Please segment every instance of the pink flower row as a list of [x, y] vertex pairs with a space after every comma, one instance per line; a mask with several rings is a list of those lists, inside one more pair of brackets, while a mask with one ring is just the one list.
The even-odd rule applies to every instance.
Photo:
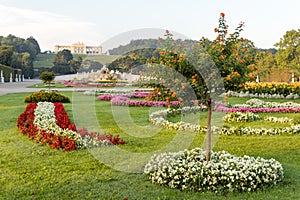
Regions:
[[147, 92], [135, 92], [135, 94], [105, 94], [98, 96], [98, 100], [106, 100], [108, 101], [112, 99], [113, 98], [123, 96], [121, 97], [134, 98], [144, 98], [148, 96], [150, 94]]
[[178, 101], [174, 101], [169, 103], [161, 101], [143, 101], [131, 100], [127, 97], [121, 96], [115, 96], [115, 97], [110, 100], [112, 101], [110, 101], [112, 105], [125, 106], [145, 106], [152, 107], [150, 106], [164, 107], [173, 106], [177, 106], [181, 103]]

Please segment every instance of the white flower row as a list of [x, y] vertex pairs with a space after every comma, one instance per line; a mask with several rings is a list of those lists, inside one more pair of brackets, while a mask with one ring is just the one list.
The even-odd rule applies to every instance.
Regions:
[[257, 94], [259, 93], [254, 94], [247, 92], [239, 92], [229, 91], [225, 93], [224, 92], [223, 96], [229, 96], [238, 97], [242, 97], [259, 98], [266, 98], [273, 99], [271, 98], [280, 99], [299, 99], [300, 97], [298, 94], [290, 94], [286, 96], [278, 94]]
[[245, 122], [254, 121], [260, 119], [260, 116], [257, 114], [255, 114], [251, 112], [229, 112], [231, 113], [227, 113], [223, 118], [223, 121], [226, 122]]
[[52, 133], [56, 135], [66, 136], [76, 141], [76, 145], [78, 149], [86, 147], [85, 146], [84, 142], [81, 137], [77, 132], [67, 129], [63, 129], [56, 124], [56, 119], [54, 111], [54, 104], [50, 102], [38, 102], [36, 109], [34, 114], [35, 116], [33, 124], [37, 126], [40, 129], [45, 131], [49, 133]]
[[264, 120], [267, 121], [268, 121], [276, 123], [280, 123], [285, 124], [294, 125], [294, 123], [293, 119], [291, 119], [287, 117], [279, 117], [281, 118], [273, 117], [265, 117]]
[[216, 192], [241, 191], [254, 191], [265, 186], [271, 186], [276, 184], [283, 179], [283, 168], [281, 164], [274, 159], [267, 160], [260, 157], [256, 158], [247, 156], [238, 157], [225, 152], [226, 151], [216, 152], [211, 152], [211, 159], [208, 163], [206, 160], [205, 153], [206, 152], [199, 148], [188, 150], [172, 153], [164, 153], [152, 156], [151, 158], [145, 166], [144, 171], [145, 174], [149, 175], [149, 179], [154, 183], [167, 185], [172, 188], [183, 190], [208, 191], [207, 190]]
[[56, 124], [56, 119], [54, 111], [55, 108], [53, 103], [49, 102], [39, 102], [36, 107], [35, 112], [34, 125], [35, 125], [41, 130], [43, 130], [49, 133], [52, 133], [56, 135], [66, 136], [76, 141], [76, 146], [79, 150], [80, 149], [88, 147], [98, 147], [111, 145], [110, 141], [106, 139], [101, 140], [97, 139], [97, 134], [96, 137], [91, 137], [87, 135], [82, 138], [77, 132], [67, 129], [63, 129]]
[[245, 104], [236, 104], [231, 107], [238, 108], [272, 108], [296, 108], [300, 107], [300, 104], [292, 102], [285, 102], [281, 103], [277, 102], [266, 102], [262, 100], [254, 98], [254, 99], [247, 100]]
[[[290, 127], [280, 128], [273, 128], [269, 129], [263, 128], [239, 127], [233, 127], [229, 128], [225, 127], [221, 128], [214, 126], [212, 128], [212, 133], [223, 135], [267, 135], [290, 134], [296, 134], [300, 133], [300, 124], [295, 125], [289, 124], [291, 125]], [[181, 112], [177, 111], [173, 111], [173, 109], [168, 109], [164, 110], [161, 110], [151, 113], [149, 117], [149, 121], [153, 124], [159, 126], [169, 129], [174, 130], [186, 130], [196, 132], [206, 132], [207, 128], [206, 127], [194, 124], [182, 122], [182, 121], [174, 123], [167, 120], [166, 118], [171, 115], [172, 115], [176, 112], [178, 114]], [[280, 121], [283, 119], [278, 118], [278, 119], [274, 121]], [[188, 110], [188, 108], [184, 109]]]

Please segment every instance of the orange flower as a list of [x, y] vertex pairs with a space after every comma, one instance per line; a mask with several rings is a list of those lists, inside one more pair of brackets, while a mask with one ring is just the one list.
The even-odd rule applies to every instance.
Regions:
[[239, 53], [236, 51], [234, 54], [236, 57], [239, 56]]
[[135, 52], [134, 54], [133, 52], [131, 55], [132, 58], [135, 58], [136, 56]]
[[225, 16], [225, 14], [224, 13], [219, 14], [222, 15], [220, 16], [224, 18]]
[[226, 78], [228, 79], [226, 80], [231, 80], [231, 76], [229, 75], [228, 74]]

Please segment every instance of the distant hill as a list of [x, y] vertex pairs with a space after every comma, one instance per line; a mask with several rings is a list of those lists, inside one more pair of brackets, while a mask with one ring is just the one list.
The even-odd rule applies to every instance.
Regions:
[[[129, 43], [125, 45], [120, 45], [119, 47], [109, 50], [108, 51], [110, 55], [123, 55], [127, 53], [132, 51], [146, 48], [155, 49], [160, 48], [160, 41], [157, 39], [139, 39], [135, 40], [131, 40], [130, 43]], [[192, 44], [194, 44], [197, 42], [194, 40], [183, 40], [179, 39], [175, 41], [177, 42], [177, 43], [182, 45], [186, 45], [188, 46]]]

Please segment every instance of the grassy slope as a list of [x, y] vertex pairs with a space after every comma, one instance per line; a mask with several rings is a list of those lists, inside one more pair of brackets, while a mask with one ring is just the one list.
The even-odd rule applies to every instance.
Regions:
[[[22, 94], [11, 94], [0, 97], [0, 199], [117, 199], [123, 199], [127, 197], [131, 199], [224, 199], [224, 196], [208, 193], [183, 192], [170, 189], [168, 187], [151, 184], [143, 174], [133, 174], [116, 171], [106, 166], [93, 157], [87, 149], [73, 152], [64, 152], [53, 150], [35, 143], [20, 134], [16, 128], [17, 116], [23, 112], [26, 105], [23, 100], [27, 94]], [[245, 154], [269, 158], [273, 157], [283, 164], [285, 171], [285, 180], [280, 184], [273, 188], [253, 193], [238, 193], [228, 194], [229, 199], [300, 199], [300, 193], [300, 135], [293, 136], [248, 136], [244, 137], [236, 136], [221, 136], [213, 150], [226, 150], [233, 154], [241, 155]], [[110, 106], [108, 102], [96, 102], [96, 111], [101, 127], [108, 133], [118, 133], [129, 142], [123, 148], [129, 150], [143, 152], [159, 148], [165, 144], [169, 143], [171, 138], [177, 134], [173, 131], [164, 130], [152, 137], [143, 139], [131, 136], [121, 132], [120, 128], [115, 125]], [[140, 125], [149, 125], [147, 121], [149, 108], [130, 108], [132, 118]], [[191, 147], [201, 146], [204, 140], [204, 135], [196, 135]], [[72, 109], [72, 104], [65, 104], [67, 110], [71, 115]], [[63, 93], [71, 97], [73, 93]]]
[[[34, 68], [38, 69], [41, 68], [49, 68], [53, 67], [53, 63], [55, 58], [55, 54], [39, 54], [34, 62]], [[97, 61], [104, 65], [106, 65], [110, 63], [119, 56], [113, 55], [79, 55], [84, 59], [82, 60], [87, 59]], [[78, 55], [73, 55], [74, 59], [77, 59]]]

